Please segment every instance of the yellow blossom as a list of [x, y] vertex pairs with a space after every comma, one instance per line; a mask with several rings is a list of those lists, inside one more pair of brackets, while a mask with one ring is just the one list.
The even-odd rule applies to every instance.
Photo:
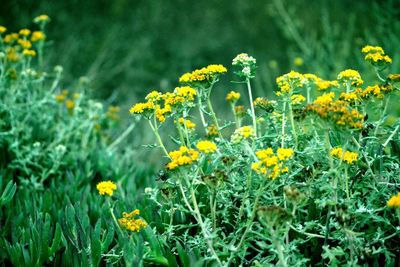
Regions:
[[199, 156], [199, 152], [193, 149], [191, 149], [185, 146], [181, 146], [179, 150], [169, 152], [169, 155], [172, 161], [167, 164], [167, 169], [171, 170], [175, 169], [181, 166], [186, 166], [190, 165], [197, 160]]
[[343, 154], [343, 149], [340, 147], [335, 147], [337, 148], [333, 148], [330, 153], [331, 155], [332, 156], [341, 159], [346, 163], [349, 164], [353, 164], [358, 159], [358, 155], [356, 152], [346, 151]]
[[215, 152], [217, 149], [217, 148], [216, 144], [210, 141], [205, 140], [203, 141], [199, 141], [196, 145], [197, 149], [202, 152], [206, 154], [210, 154]]
[[34, 31], [32, 34], [31, 38], [31, 42], [37, 42], [41, 40], [45, 40], [46, 37], [44, 33], [40, 31]]
[[109, 180], [110, 181], [103, 181], [99, 183], [98, 183], [96, 187], [100, 195], [105, 195], [112, 196], [114, 191], [118, 188], [117, 187], [116, 184]]
[[50, 21], [50, 19], [48, 15], [44, 14], [43, 14], [39, 16], [34, 19], [34, 22], [37, 23], [46, 22]]
[[227, 69], [222, 65], [212, 64], [214, 65], [208, 65], [208, 66], [201, 69], [194, 70], [193, 72], [184, 74], [179, 78], [179, 82], [184, 83], [189, 83], [202, 82], [204, 81], [209, 82], [213, 80], [217, 75], [222, 74], [227, 72]]
[[240, 97], [240, 93], [238, 92], [232, 91], [228, 93], [226, 97], [226, 101], [233, 103], [235, 103]]
[[31, 31], [28, 29], [22, 29], [19, 31], [19, 35], [24, 36], [25, 36], [25, 37], [29, 35]]
[[0, 25], [0, 34], [6, 32], [7, 30], [7, 28], [3, 26]]
[[400, 208], [400, 192], [396, 195], [391, 197], [387, 203], [388, 208], [389, 207]]
[[347, 69], [347, 70], [340, 72], [337, 78], [338, 80], [343, 82], [345, 84], [349, 81], [351, 85], [355, 85], [358, 86], [362, 84], [363, 84], [363, 80], [362, 80], [360, 75], [358, 71], [350, 69]]
[[67, 100], [66, 99], [65, 104], [68, 110], [70, 110], [74, 109], [75, 105], [75, 104], [73, 100]]
[[279, 160], [284, 161], [285, 161], [292, 157], [294, 153], [293, 149], [289, 148], [278, 148], [277, 153], [277, 157], [278, 155]]
[[303, 95], [299, 94], [293, 94], [291, 97], [291, 102], [294, 106], [295, 105], [299, 104], [305, 101], [306, 99]]
[[296, 57], [293, 62], [295, 66], [302, 66], [303, 64], [304, 63], [302, 58], [300, 57]]
[[153, 103], [151, 102], [147, 102], [145, 103], [138, 103], [131, 107], [130, 112], [132, 114], [142, 114], [142, 113], [154, 110], [155, 107]]
[[36, 56], [36, 52], [34, 50], [24, 49], [23, 51], [23, 55], [29, 57], [34, 57]]
[[140, 210], [136, 209], [135, 210], [129, 213], [125, 212], [122, 213], [123, 218], [118, 219], [119, 224], [125, 229], [134, 232], [138, 232], [143, 228], [147, 226], [147, 223], [143, 220], [139, 218], [139, 219], [134, 218], [140, 214]]

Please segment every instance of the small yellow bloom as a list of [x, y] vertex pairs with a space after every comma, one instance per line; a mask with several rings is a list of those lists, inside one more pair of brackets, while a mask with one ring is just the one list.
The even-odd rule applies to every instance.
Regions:
[[19, 32], [20, 35], [27, 37], [31, 32], [29, 29], [21, 29]]
[[279, 160], [284, 161], [285, 161], [292, 157], [294, 153], [293, 149], [289, 148], [278, 148], [277, 153], [277, 157], [278, 155]]
[[129, 213], [125, 212], [121, 213], [123, 217], [118, 220], [119, 224], [124, 228], [127, 230], [134, 232], [138, 232], [143, 228], [147, 226], [147, 223], [143, 220], [139, 218], [140, 219], [135, 219], [135, 216], [138, 216], [140, 213], [141, 212], [137, 209]]
[[118, 188], [117, 187], [116, 184], [109, 180], [110, 181], [103, 181], [99, 183], [98, 183], [96, 187], [100, 195], [105, 195], [112, 196], [114, 191]]
[[235, 103], [240, 97], [241, 96], [239, 92], [232, 91], [228, 93], [226, 97], [226, 101], [233, 103]]
[[306, 100], [306, 99], [303, 95], [299, 94], [293, 94], [291, 97], [291, 103], [294, 105], [300, 104]]
[[400, 192], [396, 195], [391, 197], [389, 201], [387, 202], [387, 206], [389, 207], [400, 208]]
[[185, 146], [181, 146], [179, 150], [173, 151], [170, 152], [169, 155], [171, 159], [171, 162], [167, 164], [167, 168], [170, 170], [176, 169], [177, 167], [190, 165], [196, 161], [198, 161], [197, 160], [199, 156], [199, 152], [193, 149], [191, 149]]
[[206, 141], [199, 141], [196, 146], [198, 150], [206, 154], [210, 154], [215, 152], [217, 149], [217, 148], [216, 144], [210, 141], [204, 140]]
[[7, 30], [7, 28], [3, 26], [0, 25], [0, 34], [6, 32]]
[[350, 69], [347, 69], [347, 70], [340, 72], [337, 78], [338, 80], [343, 82], [345, 84], [348, 82], [350, 82], [352, 86], [353, 85], [359, 86], [359, 85], [363, 84], [363, 80], [362, 80], [360, 75], [358, 71]]
[[74, 109], [75, 105], [74, 101], [70, 100], [66, 100], [65, 103], [66, 106], [68, 110], [70, 110]]
[[43, 32], [39, 31], [35, 31], [32, 33], [31, 40], [33, 42], [37, 42], [41, 40], [45, 40], [46, 36]]
[[49, 22], [50, 20], [49, 16], [45, 14], [43, 14], [39, 16], [34, 19], [34, 22], [37, 23], [45, 22]]
[[23, 55], [29, 57], [34, 57], [36, 56], [36, 52], [34, 50], [24, 49], [23, 51]]
[[341, 159], [346, 163], [348, 164], [352, 164], [356, 161], [358, 160], [358, 153], [349, 151], [345, 151], [343, 154], [343, 149], [340, 147], [335, 147], [330, 151], [331, 156]]
[[56, 95], [55, 98], [56, 101], [60, 103], [64, 102], [64, 101], [66, 98], [66, 96], [62, 94], [58, 95]]

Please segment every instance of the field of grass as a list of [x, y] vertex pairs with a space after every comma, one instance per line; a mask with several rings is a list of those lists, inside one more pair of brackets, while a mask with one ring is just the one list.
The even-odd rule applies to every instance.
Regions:
[[163, 1], [38, 1], [6, 1], [0, 11], [0, 266], [400, 266], [400, 126], [398, 101], [400, 97], [400, 7], [399, 1], [267, 1]]

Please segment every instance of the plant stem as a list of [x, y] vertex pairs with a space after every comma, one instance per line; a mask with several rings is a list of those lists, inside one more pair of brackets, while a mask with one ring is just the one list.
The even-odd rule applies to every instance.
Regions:
[[211, 239], [207, 231], [203, 221], [202, 216], [199, 209], [194, 191], [192, 187], [187, 179], [187, 176], [185, 176], [186, 181], [189, 187], [191, 197], [194, 209], [195, 219], [196, 217], [199, 224], [204, 237], [207, 241], [207, 244], [211, 253], [216, 260], [219, 266], [222, 266], [222, 263], [219, 258], [214, 249], [212, 244]]
[[246, 82], [248, 91], [250, 104], [252, 116], [253, 126], [255, 133], [256, 138], [257, 136], [257, 128], [255, 112], [254, 107], [252, 93], [251, 87], [250, 80], [249, 78], [246, 78]]
[[362, 149], [361, 145], [359, 143], [354, 137], [355, 136], [351, 136], [352, 140], [356, 145], [359, 150], [362, 154], [367, 164], [368, 170], [373, 176], [374, 174], [374, 172], [372, 170], [371, 165], [368, 159], [366, 154], [365, 153]]
[[150, 126], [153, 131], [160, 146], [167, 157], [170, 158], [170, 157], [165, 147], [159, 134], [155, 117], [154, 120], [155, 125], [152, 124], [150, 120], [148, 120]]
[[297, 148], [298, 143], [297, 130], [296, 132], [295, 124], [294, 120], [293, 111], [290, 99], [289, 100], [288, 102], [289, 114], [292, 130], [292, 133], [295, 141], [295, 145]]
[[286, 115], [285, 116], [286, 112], [286, 100], [283, 104], [282, 121], [281, 138], [281, 147], [284, 148], [284, 141], [285, 131]]
[[219, 137], [222, 139], [222, 135], [220, 131], [220, 126], [219, 128], [218, 120], [214, 111], [212, 107], [211, 101], [209, 96], [208, 96], [206, 101], [212, 117], [215, 124], [217, 128]]
[[346, 165], [345, 170], [345, 184], [346, 196], [349, 203], [350, 203], [350, 199], [349, 186], [348, 168]]
[[204, 115], [202, 109], [201, 94], [199, 89], [199, 95], [197, 97], [198, 103], [198, 107], [199, 111], [202, 124], [204, 128], [205, 132], [207, 132], [207, 125], [205, 121]]
[[383, 146], [384, 147], [386, 147], [388, 144], [393, 138], [395, 134], [396, 134], [399, 129], [400, 125], [397, 125], [396, 127], [391, 134], [384, 143]]
[[107, 200], [110, 212], [113, 220], [115, 224], [121, 235], [123, 235], [122, 229], [121, 228], [114, 214], [114, 210], [109, 200]]

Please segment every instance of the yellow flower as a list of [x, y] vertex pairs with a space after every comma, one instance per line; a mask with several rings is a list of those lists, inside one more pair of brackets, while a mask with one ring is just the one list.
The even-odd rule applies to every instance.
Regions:
[[10, 43], [18, 39], [19, 35], [16, 33], [9, 33], [11, 34], [7, 34], [4, 38], [4, 42], [6, 43]]
[[281, 76], [276, 79], [276, 82], [280, 89], [280, 93], [282, 94], [287, 93], [295, 88], [300, 87], [302, 87], [306, 79], [303, 75], [297, 72], [293, 71], [290, 72]]
[[391, 197], [389, 201], [387, 202], [387, 206], [389, 207], [400, 208], [400, 192], [396, 195]]
[[240, 97], [240, 93], [238, 92], [232, 91], [228, 93], [226, 97], [226, 101], [233, 103], [235, 103]]
[[355, 152], [345, 151], [343, 154], [343, 149], [340, 147], [335, 147], [337, 148], [333, 148], [330, 153], [331, 155], [332, 156], [341, 159], [346, 163], [349, 164], [353, 164], [358, 158], [358, 154]]
[[196, 146], [198, 150], [206, 154], [210, 154], [215, 152], [217, 149], [217, 148], [216, 144], [210, 141], [204, 140], [206, 141], [199, 141]]
[[329, 92], [331, 93], [326, 93], [316, 98], [318, 99], [314, 100], [313, 104], [318, 105], [325, 105], [329, 104], [333, 102], [333, 98], [335, 97], [335, 93], [333, 92]]
[[155, 107], [153, 103], [151, 102], [147, 102], [145, 103], [138, 103], [131, 107], [130, 112], [132, 114], [142, 114], [142, 113], [154, 110]]
[[118, 188], [117, 187], [116, 184], [109, 180], [110, 181], [103, 181], [99, 183], [98, 183], [96, 187], [100, 195], [105, 195], [112, 196], [114, 191]]
[[155, 102], [156, 103], [160, 101], [162, 99], [163, 95], [162, 93], [154, 90], [155, 91], [151, 91], [145, 98], [147, 100], [151, 102]]
[[32, 33], [31, 40], [33, 42], [37, 42], [41, 40], [45, 40], [46, 36], [43, 32], [39, 31], [35, 31]]
[[6, 49], [7, 57], [7, 58], [9, 61], [16, 62], [19, 60], [19, 56], [16, 49], [14, 48], [8, 48]]
[[212, 138], [218, 136], [218, 129], [216, 125], [214, 124], [213, 124], [209, 126], [208, 125], [207, 130], [206, 137], [208, 138]]
[[3, 26], [0, 25], [0, 34], [6, 32], [7, 30], [7, 28]]
[[36, 56], [36, 52], [34, 50], [24, 49], [23, 51], [23, 55], [29, 57], [34, 57]]
[[345, 84], [348, 82], [350, 82], [352, 86], [353, 85], [359, 86], [359, 85], [363, 84], [363, 80], [362, 80], [360, 75], [358, 71], [350, 69], [347, 69], [347, 70], [340, 72], [337, 78], [338, 80], [343, 82]]
[[197, 160], [199, 156], [199, 152], [193, 149], [191, 149], [185, 146], [181, 146], [179, 150], [173, 151], [170, 152], [169, 155], [172, 161], [167, 164], [167, 168], [170, 170], [176, 169], [177, 167], [190, 165]]
[[254, 171], [261, 175], [264, 175], [271, 179], [275, 179], [281, 175], [281, 174], [288, 173], [289, 169], [286, 165], [285, 167], [283, 163], [293, 156], [294, 153], [292, 149], [288, 148], [278, 148], [276, 155], [271, 147], [266, 149], [257, 151], [256, 155], [259, 161], [252, 164], [251, 167]]
[[140, 213], [141, 212], [137, 209], [129, 213], [125, 212], [121, 213], [123, 217], [118, 220], [119, 223], [124, 229], [135, 232], [138, 232], [143, 228], [147, 226], [147, 223], [143, 220], [139, 218], [140, 219], [136, 219], [135, 216], [138, 216]]
[[318, 88], [318, 90], [324, 91], [325, 90], [329, 89], [333, 87], [339, 87], [339, 85], [338, 81], [330, 81], [319, 79], [316, 83], [316, 84]]
[[366, 54], [371, 53], [377, 53], [384, 54], [384, 49], [383, 51], [382, 47], [376, 46], [367, 45], [363, 47], [361, 51]]
[[31, 31], [28, 29], [21, 29], [19, 32], [20, 35], [27, 37], [30, 33]]
[[355, 92], [345, 93], [347, 92], [342, 92], [339, 98], [349, 102], [353, 102], [359, 100], [358, 96]]
[[32, 46], [31, 42], [27, 40], [22, 39], [18, 39], [18, 43], [22, 48], [26, 49], [30, 49]]
[[56, 101], [61, 103], [64, 102], [65, 98], [66, 100], [66, 96], [62, 94], [58, 95], [56, 95], [55, 98]]
[[34, 19], [34, 21], [35, 23], [48, 22], [50, 21], [50, 19], [48, 15], [43, 14], [39, 16]]
[[183, 83], [187, 83], [204, 82], [204, 81], [209, 82], [213, 80], [217, 75], [222, 74], [227, 72], [227, 70], [224, 66], [219, 64], [219, 65], [214, 64], [212, 65], [208, 65], [208, 66], [201, 69], [194, 70], [193, 72], [184, 74], [179, 78], [179, 82]]
[[181, 117], [181, 118], [178, 119], [178, 123], [184, 126], [187, 130], [191, 130], [195, 129], [196, 125], [196, 124], [191, 121], [187, 119], [185, 119]]
[[291, 97], [291, 101], [293, 105], [296, 105], [301, 103], [305, 101], [306, 99], [303, 95], [299, 94], [293, 94]]
[[292, 157], [294, 153], [293, 149], [289, 148], [278, 148], [277, 153], [277, 155], [280, 161], [285, 161]]
[[74, 101], [70, 100], [66, 100], [65, 103], [66, 106], [68, 110], [73, 110], [75, 106], [75, 105]]
[[255, 137], [255, 133], [252, 126], [244, 126], [235, 130], [231, 137], [231, 141], [234, 143], [238, 143], [244, 139], [254, 138]]

